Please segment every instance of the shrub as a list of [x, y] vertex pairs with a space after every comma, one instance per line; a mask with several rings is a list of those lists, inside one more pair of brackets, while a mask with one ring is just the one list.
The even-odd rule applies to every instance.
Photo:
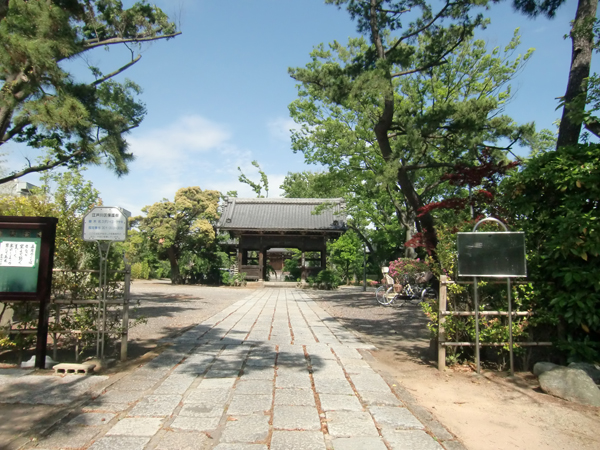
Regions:
[[222, 272], [221, 280], [225, 285], [232, 286], [244, 286], [247, 284], [246, 279], [246, 273], [244, 272], [233, 274], [227, 271]]
[[404, 283], [404, 277], [407, 275], [413, 278], [416, 273], [427, 272], [431, 271], [429, 264], [419, 259], [400, 258], [389, 263], [389, 275], [394, 279], [396, 283]]

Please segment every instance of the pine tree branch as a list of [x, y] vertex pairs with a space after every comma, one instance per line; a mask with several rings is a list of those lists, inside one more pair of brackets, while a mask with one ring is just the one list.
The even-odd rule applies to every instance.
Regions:
[[167, 39], [175, 37], [182, 34], [182, 32], [177, 32], [172, 34], [159, 36], [145, 36], [134, 38], [127, 38], [115, 37], [102, 40], [97, 39], [89, 40], [83, 42], [83, 48], [82, 52], [95, 48], [110, 45], [120, 44], [132, 42], [134, 43], [143, 42], [153, 41], [163, 39]]
[[123, 72], [136, 63], [141, 59], [141, 55], [138, 55], [136, 58], [125, 65], [109, 74], [106, 75], [90, 84], [92, 86], [96, 86], [119, 74]]
[[[84, 152], [84, 148], [79, 150], [57, 158], [53, 161], [49, 161], [43, 164], [40, 164], [36, 166], [31, 166], [31, 163], [27, 168], [3, 178], [0, 178], [0, 185], [19, 178], [30, 173], [46, 171], [67, 164], [71, 160], [83, 154]], [[119, 132], [122, 134], [126, 133], [139, 125], [133, 125], [135, 126], [128, 127]], [[98, 145], [99, 144], [106, 139], [97, 140]]]
[[399, 44], [405, 40], [418, 35], [427, 29], [435, 23], [442, 15], [445, 11], [453, 3], [447, 2], [445, 6], [434, 16], [432, 18], [429, 22], [416, 30], [406, 35], [403, 35], [393, 46], [386, 50], [385, 54], [387, 55], [395, 49], [396, 49]]
[[30, 173], [46, 171], [68, 163], [68, 161], [72, 158], [83, 154], [83, 149], [76, 152], [58, 158], [54, 161], [49, 162], [35, 166], [31, 166], [19, 172], [16, 172], [6, 177], [0, 179], [0, 185], [19, 178]]

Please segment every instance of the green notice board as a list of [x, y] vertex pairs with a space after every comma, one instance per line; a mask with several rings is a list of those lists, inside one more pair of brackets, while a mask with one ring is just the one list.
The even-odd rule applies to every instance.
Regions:
[[42, 230], [32, 229], [0, 229], [0, 292], [14, 292], [34, 293], [37, 291], [40, 259]]

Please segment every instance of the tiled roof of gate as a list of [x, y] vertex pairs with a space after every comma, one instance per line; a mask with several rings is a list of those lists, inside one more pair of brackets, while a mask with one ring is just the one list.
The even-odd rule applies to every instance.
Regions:
[[[346, 225], [345, 204], [342, 198], [317, 199], [307, 198], [242, 198], [228, 197], [225, 202], [217, 228], [224, 231], [233, 230], [253, 230], [276, 231], [282, 230], [299, 231], [305, 230], [310, 231], [322, 230], [327, 231], [343, 231]], [[315, 207], [327, 202], [331, 207], [326, 207], [318, 214], [313, 214]]]

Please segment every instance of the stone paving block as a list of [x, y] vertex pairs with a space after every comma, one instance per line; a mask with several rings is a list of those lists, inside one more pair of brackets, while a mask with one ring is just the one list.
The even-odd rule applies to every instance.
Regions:
[[87, 412], [78, 415], [70, 421], [69, 421], [67, 425], [72, 426], [102, 426], [107, 424], [110, 420], [116, 416], [116, 414], [107, 412]]
[[187, 362], [187, 361], [177, 366], [173, 371], [173, 374], [184, 374], [201, 375], [205, 373], [209, 368], [211, 362], [198, 363], [192, 362]]
[[183, 403], [195, 403], [213, 406], [226, 403], [226, 402], [230, 395], [230, 390], [226, 389], [216, 390], [218, 389], [194, 389], [184, 398]]
[[344, 345], [332, 345], [331, 347], [335, 354], [341, 359], [362, 359], [362, 357], [356, 349], [348, 347]]
[[354, 391], [348, 382], [345, 378], [340, 379], [318, 378], [314, 380], [316, 392], [320, 394], [327, 394], [350, 395], [354, 395]]
[[311, 381], [308, 372], [285, 372], [278, 370], [275, 384], [277, 388], [298, 388], [311, 389]]
[[268, 380], [240, 380], [237, 384], [235, 388], [235, 393], [239, 395], [245, 395], [268, 394], [272, 394], [273, 390], [273, 385], [272, 381]]
[[454, 440], [445, 440], [442, 442], [445, 449], [446, 450], [467, 450], [464, 446], [463, 444], [458, 441]]
[[142, 391], [131, 391], [127, 392], [123, 391], [110, 390], [96, 398], [96, 402], [107, 403], [132, 403], [140, 399], [143, 395]]
[[87, 404], [81, 409], [85, 412], [115, 412], [115, 413], [123, 411], [130, 407], [130, 403], [121, 403], [105, 402], [100, 398]]
[[378, 431], [369, 413], [365, 412], [347, 411], [329, 411], [324, 414], [326, 414], [327, 424], [330, 435], [334, 437], [340, 437], [379, 436]]
[[197, 378], [191, 374], [173, 374], [169, 376], [154, 390], [154, 394], [183, 394], [195, 380]]
[[306, 350], [310, 358], [316, 357], [321, 359], [325, 359], [336, 360], [336, 356], [332, 353], [331, 349], [328, 345], [317, 343], [319, 344], [306, 344]]
[[368, 405], [397, 406], [403, 406], [403, 403], [391, 392], [364, 391], [359, 393], [359, 395], [364, 403]]
[[310, 406], [316, 407], [315, 403], [314, 394], [311, 389], [276, 389], [275, 394], [274, 404], [277, 405]]
[[275, 363], [275, 356], [271, 357], [271, 356], [263, 358], [257, 356], [255, 357], [251, 357], [246, 360], [246, 366], [249, 367], [274, 367]]
[[185, 417], [221, 417], [224, 412], [225, 408], [225, 404], [214, 404], [210, 405], [195, 403], [185, 403], [181, 409], [178, 414], [178, 416]]
[[358, 392], [362, 392], [366, 391], [389, 392], [390, 388], [389, 387], [382, 377], [377, 374], [370, 375], [366, 374], [351, 374], [350, 377]]
[[221, 442], [226, 443], [238, 442], [239, 443], [254, 443], [266, 440], [269, 433], [269, 416], [252, 415], [248, 416], [231, 417], [227, 422], [221, 438]]
[[200, 450], [209, 448], [212, 442], [205, 434], [196, 432], [174, 431], [167, 431], [161, 438], [156, 447], [155, 450]]
[[145, 391], [153, 387], [157, 383], [156, 379], [134, 376], [129, 377], [125, 377], [121, 379], [115, 383], [110, 387], [111, 390], [126, 391]]
[[395, 431], [390, 429], [383, 429], [382, 432], [383, 438], [389, 443], [391, 450], [402, 450], [406, 449], [417, 450], [441, 450], [444, 448], [423, 430], [399, 430]]
[[323, 411], [340, 410], [363, 411], [363, 407], [358, 399], [355, 395], [347, 395], [325, 394], [321, 394], [319, 395], [321, 406]]
[[111, 429], [107, 431], [106, 436], [154, 436], [163, 424], [163, 419], [151, 417], [129, 417], [119, 420]]
[[199, 384], [196, 389], [204, 390], [207, 389], [228, 389], [232, 388], [234, 384], [238, 380], [235, 378], [213, 378], [209, 379], [205, 378]]
[[235, 378], [239, 377], [240, 369], [215, 370], [211, 369], [203, 376], [206, 378], [214, 378], [218, 379], [227, 378]]
[[134, 372], [136, 377], [140, 378], [151, 379], [157, 381], [165, 376], [169, 373], [171, 368], [162, 368], [158, 369], [154, 368], [148, 368], [145, 366], [138, 369]]
[[275, 375], [275, 371], [273, 367], [246, 366], [240, 378], [242, 380], [248, 380], [252, 379], [261, 380], [269, 380], [273, 381]]
[[349, 438], [337, 438], [332, 440], [333, 450], [388, 450], [387, 447], [381, 438], [377, 437], [353, 437]]
[[381, 426], [381, 428], [404, 429], [423, 429], [424, 427], [422, 423], [406, 408], [402, 407], [384, 406], [373, 406], [369, 408], [377, 424]]
[[[343, 363], [345, 372], [349, 374], [350, 375], [354, 374], [357, 375], [377, 375], [377, 374], [370, 366], [354, 365], [348, 365], [344, 364]], [[355, 361], [360, 361], [358, 360], [352, 360]], [[365, 364], [367, 364], [366, 361]]]
[[299, 449], [306, 450], [326, 450], [323, 433], [319, 431], [290, 431], [274, 430], [270, 446], [270, 450], [295, 450]]
[[210, 431], [215, 430], [218, 426], [220, 421], [220, 417], [189, 417], [177, 416], [173, 422], [170, 427], [174, 429], [197, 431]]
[[88, 450], [143, 450], [144, 448], [151, 438], [147, 437], [114, 436], [105, 436], [94, 443]]
[[217, 370], [217, 371], [226, 370], [232, 370], [239, 371], [242, 367], [244, 360], [242, 359], [224, 358], [218, 357], [213, 363], [210, 370], [212, 371]]
[[277, 429], [292, 430], [320, 430], [321, 426], [320, 419], [317, 410], [311, 406], [278, 405], [274, 407], [273, 414], [273, 427]]
[[268, 450], [267, 445], [261, 444], [255, 444], [233, 443], [222, 443], [215, 446], [213, 450]]
[[319, 378], [323, 379], [327, 378], [334, 379], [345, 379], [346, 375], [341, 367], [335, 367], [321, 368], [313, 366], [313, 377], [315, 380]]
[[93, 438], [100, 432], [100, 428], [94, 427], [66, 426], [58, 429], [44, 439], [40, 440], [39, 445], [40, 446], [48, 448], [62, 448], [67, 449], [84, 447], [88, 445]]
[[129, 411], [128, 416], [132, 417], [139, 416], [169, 417], [182, 400], [182, 395], [150, 395], [145, 397], [133, 407], [131, 411]]
[[242, 395], [234, 394], [233, 398], [228, 408], [227, 413], [230, 415], [245, 415], [258, 413], [270, 410], [272, 405], [273, 398], [272, 394], [248, 395]]
[[[196, 350], [195, 353], [187, 357], [180, 365], [181, 366], [185, 364], [200, 365], [208, 365], [212, 363], [215, 359], [212, 354], [199, 353], [198, 354]], [[215, 350], [215, 354], [216, 352], [219, 350]]]

